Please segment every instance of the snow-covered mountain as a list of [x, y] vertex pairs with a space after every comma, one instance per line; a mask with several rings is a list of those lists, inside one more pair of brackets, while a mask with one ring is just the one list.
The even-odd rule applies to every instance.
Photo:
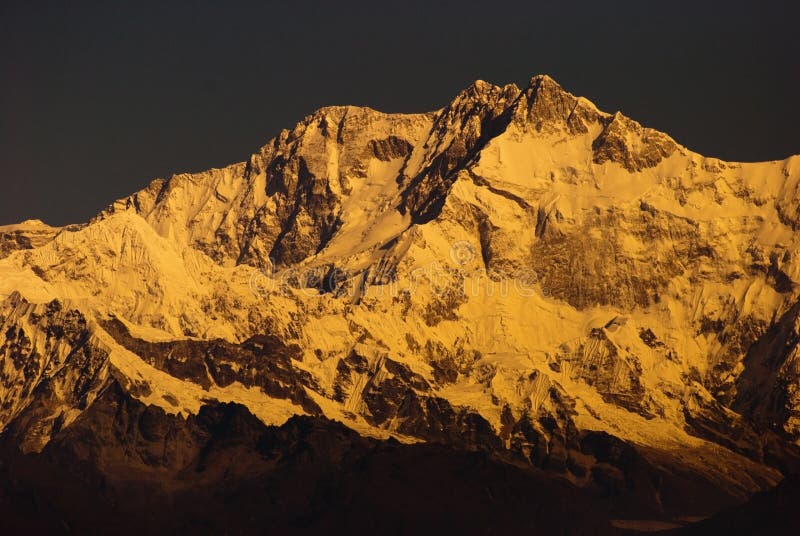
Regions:
[[[0, 229], [0, 407], [0, 427], [24, 453], [38, 453], [94, 420], [112, 397], [127, 397], [173, 423], [190, 422], [211, 404], [239, 403], [265, 425], [283, 426], [295, 415], [335, 420], [364, 437], [486, 451], [510, 464], [546, 469], [580, 488], [623, 493], [653, 516], [703, 515], [773, 486], [798, 467], [800, 436], [800, 289], [800, 156], [764, 163], [731, 163], [698, 155], [667, 136], [620, 114], [603, 113], [585, 98], [572, 96], [548, 76], [535, 76], [525, 88], [475, 82], [441, 110], [422, 114], [388, 114], [352, 106], [323, 108], [278, 135], [245, 161], [220, 169], [162, 179], [113, 204], [86, 224], [56, 229], [34, 221]], [[163, 429], [146, 441], [163, 440]]]

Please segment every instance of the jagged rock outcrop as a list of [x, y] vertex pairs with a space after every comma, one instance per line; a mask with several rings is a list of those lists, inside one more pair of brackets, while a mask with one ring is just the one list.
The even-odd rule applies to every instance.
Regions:
[[85, 316], [78, 310], [68, 308], [55, 299], [46, 304], [31, 304], [18, 293], [13, 293], [0, 307], [0, 330], [3, 334], [3, 343], [0, 347], [0, 409], [0, 427], [5, 428], [15, 419], [15, 425], [11, 431], [24, 451], [39, 450], [49, 441], [52, 434], [70, 425], [73, 420], [93, 402], [108, 375], [108, 352], [92, 338]]
[[607, 162], [614, 162], [619, 164], [629, 171], [634, 172], [653, 167], [672, 154], [678, 149], [677, 144], [668, 136], [655, 130], [643, 127], [638, 123], [617, 112], [611, 118], [604, 120], [605, 126], [602, 132], [593, 142], [594, 162], [600, 164]]
[[800, 361], [798, 357], [798, 343], [800, 343], [800, 301], [787, 311], [747, 349], [747, 354], [742, 363], [744, 368], [736, 380], [735, 399], [732, 405], [734, 409], [754, 419], [763, 426], [777, 430], [786, 435], [794, 441], [800, 440]]

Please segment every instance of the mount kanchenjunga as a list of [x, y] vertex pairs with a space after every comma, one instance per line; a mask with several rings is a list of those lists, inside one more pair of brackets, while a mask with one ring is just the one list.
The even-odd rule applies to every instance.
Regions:
[[112, 383], [142, 402], [172, 414], [196, 414], [206, 401], [238, 401], [266, 424], [281, 424], [294, 414], [327, 416], [365, 435], [478, 447], [563, 473], [576, 483], [640, 482], [642, 474], [659, 475], [662, 488], [652, 490], [655, 504], [684, 487], [675, 483], [698, 478], [714, 493], [737, 499], [775, 483], [794, 458], [800, 432], [798, 282], [800, 278], [800, 157], [765, 163], [729, 163], [695, 154], [668, 137], [618, 113], [606, 115], [585, 99], [571, 95], [547, 76], [536, 76], [525, 89], [476, 82], [440, 111], [424, 114], [386, 114], [359, 107], [326, 107], [281, 133], [246, 162], [202, 173], [172, 176], [115, 203], [86, 225], [57, 230], [42, 244], [8, 239], [8, 256], [0, 261], [0, 292], [9, 296], [2, 306], [2, 425], [13, 431], [27, 449], [38, 450], [75, 419]]

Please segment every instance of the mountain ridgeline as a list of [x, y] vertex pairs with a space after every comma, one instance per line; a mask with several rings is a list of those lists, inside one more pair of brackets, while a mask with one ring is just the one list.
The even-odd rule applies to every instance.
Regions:
[[[157, 180], [115, 203], [88, 222], [55, 229], [35, 220], [0, 228], [0, 512], [14, 530], [194, 533], [345, 530], [392, 532], [443, 530], [547, 530], [559, 533], [614, 533], [647, 528], [678, 528], [753, 499], [752, 511], [764, 512], [769, 497], [792, 497], [800, 467], [800, 190], [800, 156], [764, 163], [733, 163], [703, 156], [619, 113], [607, 114], [543, 75], [523, 87], [475, 82], [439, 111], [417, 114], [388, 114], [353, 106], [324, 107], [279, 134], [241, 164]], [[687, 530], [731, 524], [714, 517]]]

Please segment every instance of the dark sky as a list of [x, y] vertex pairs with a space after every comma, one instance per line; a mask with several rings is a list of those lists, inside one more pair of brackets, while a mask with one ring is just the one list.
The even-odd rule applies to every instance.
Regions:
[[385, 111], [425, 111], [438, 108], [477, 77], [494, 83], [525, 82], [534, 74], [547, 72], [571, 92], [588, 97], [606, 111], [620, 110], [646, 125], [668, 132], [681, 143], [706, 155], [741, 161], [779, 159], [800, 152], [800, 47], [798, 2], [741, 1], [470, 2], [466, 1], [318, 2], [129, 2], [45, 2], [0, 0], [0, 224], [36, 217], [53, 224], [84, 221], [113, 200], [143, 187], [151, 178], [221, 166], [243, 160], [276, 133], [322, 105], [363, 104]]

